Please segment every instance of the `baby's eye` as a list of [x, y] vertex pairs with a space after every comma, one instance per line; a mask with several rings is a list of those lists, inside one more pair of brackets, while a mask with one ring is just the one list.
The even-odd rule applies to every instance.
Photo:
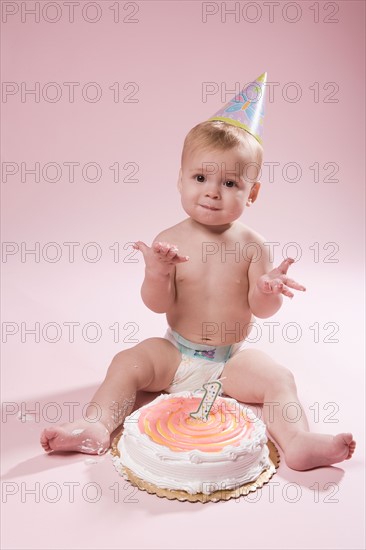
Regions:
[[224, 185], [230, 188], [236, 186], [237, 186], [236, 182], [232, 180], [226, 180], [224, 183]]
[[203, 183], [205, 180], [205, 176], [204, 176], [201, 174], [195, 176], [196, 181], [199, 181], [197, 182]]

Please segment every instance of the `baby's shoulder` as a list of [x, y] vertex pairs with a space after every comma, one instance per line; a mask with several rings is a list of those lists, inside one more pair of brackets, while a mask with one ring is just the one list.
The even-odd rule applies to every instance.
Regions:
[[154, 241], [169, 242], [175, 242], [187, 229], [186, 225], [187, 220], [184, 220], [162, 231], [155, 237]]
[[259, 259], [262, 259], [264, 263], [267, 263], [269, 258], [268, 253], [268, 249], [267, 247], [269, 243], [267, 239], [262, 235], [256, 231], [249, 227], [241, 223], [239, 228], [238, 226], [239, 236], [238, 241], [239, 239], [243, 248], [243, 257], [247, 258], [257, 263]]
[[236, 233], [236, 237], [240, 239], [241, 242], [248, 243], [254, 243], [262, 246], [267, 240], [265, 237], [250, 227], [238, 221], [235, 228]]

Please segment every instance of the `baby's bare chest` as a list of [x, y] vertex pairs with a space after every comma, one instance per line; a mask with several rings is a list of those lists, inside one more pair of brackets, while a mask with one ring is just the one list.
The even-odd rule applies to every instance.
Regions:
[[247, 288], [248, 284], [248, 272], [249, 260], [243, 257], [239, 244], [232, 242], [228, 243], [206, 242], [201, 243], [191, 243], [191, 245], [185, 246], [184, 254], [189, 256], [189, 261], [176, 265], [176, 286], [182, 290], [186, 288], [192, 289], [205, 295], [213, 291], [232, 296], [237, 292], [241, 292]]

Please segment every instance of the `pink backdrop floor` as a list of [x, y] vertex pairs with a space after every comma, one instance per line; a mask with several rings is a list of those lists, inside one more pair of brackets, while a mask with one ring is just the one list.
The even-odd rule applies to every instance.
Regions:
[[[352, 327], [343, 331], [339, 343], [315, 343], [306, 335], [296, 343], [261, 341], [258, 345], [292, 368], [297, 379], [301, 398], [313, 429], [318, 432], [336, 433], [341, 430], [352, 430], [359, 443], [353, 459], [338, 465], [305, 472], [291, 471], [282, 460], [278, 471], [267, 486], [249, 497], [220, 503], [194, 504], [165, 500], [135, 489], [116, 474], [110, 455], [93, 458], [78, 454], [45, 455], [38, 443], [41, 427], [48, 425], [63, 411], [61, 420], [67, 420], [73, 403], [76, 415], [91, 398], [103, 374], [110, 357], [105, 348], [96, 350], [96, 359], [87, 361], [85, 345], [62, 344], [54, 352], [49, 345], [15, 346], [4, 357], [9, 367], [4, 378], [7, 394], [6, 405], [8, 414], [3, 425], [2, 449], [3, 517], [3, 547], [9, 549], [28, 549], [175, 548], [338, 549], [363, 548], [364, 476], [363, 378], [362, 353], [362, 316], [354, 315]], [[309, 326], [314, 307], [312, 299], [308, 308], [291, 302], [292, 320], [302, 313], [302, 327]], [[316, 305], [318, 319], [331, 318], [332, 304]], [[154, 323], [145, 326], [152, 334], [162, 334], [164, 320], [160, 315]], [[350, 290], [346, 298], [336, 306], [351, 314], [349, 303], [356, 299], [356, 292]], [[25, 385], [19, 383], [21, 369], [32, 371]], [[152, 394], [141, 394], [138, 399], [141, 404], [152, 398]], [[287, 319], [284, 310], [276, 320]]]

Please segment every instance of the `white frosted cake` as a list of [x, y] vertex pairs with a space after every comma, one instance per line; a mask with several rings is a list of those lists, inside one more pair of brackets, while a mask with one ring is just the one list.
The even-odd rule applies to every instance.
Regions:
[[119, 457], [114, 458], [115, 468], [123, 475], [126, 468], [139, 478], [159, 488], [175, 491], [184, 491], [191, 494], [201, 493], [208, 494], [219, 489], [234, 489], [257, 478], [262, 472], [270, 467], [265, 424], [251, 411], [232, 398], [217, 397], [206, 420], [194, 418], [190, 415], [198, 409], [204, 393], [181, 392], [176, 394], [165, 394], [158, 397], [151, 403], [142, 407], [126, 418], [124, 424], [124, 432], [118, 443]]

